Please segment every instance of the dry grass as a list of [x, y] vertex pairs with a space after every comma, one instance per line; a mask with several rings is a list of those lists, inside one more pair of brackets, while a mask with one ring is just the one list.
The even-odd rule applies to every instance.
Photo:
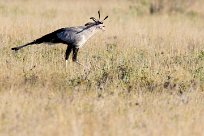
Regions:
[[[84, 0], [86, 1], [68, 1], [64, 0], [60, 1], [55, 0], [47, 1], [32, 1], [26, 0], [10, 1], [2, 0], [0, 3], [0, 79], [0, 135], [17, 135], [21, 136], [40, 135], [46, 136], [65, 135], [77, 136], [84, 135], [122, 135], [203, 135], [204, 113], [204, 38], [204, 18], [203, 20], [204, 10], [201, 10], [204, 5], [203, 1], [198, 1], [191, 6], [186, 11], [171, 13], [163, 11], [164, 12], [150, 16], [149, 11], [151, 1], [145, 0], [136, 2], [131, 0], [127, 1], [119, 0], [103, 1]], [[88, 66], [88, 70], [78, 66], [70, 62], [69, 69], [65, 70], [64, 58], [65, 46], [61, 45], [50, 46], [44, 44], [26, 48], [16, 53], [10, 50], [11, 47], [25, 43], [61, 27], [80, 25], [85, 24], [90, 16], [96, 16], [97, 9], [101, 9], [104, 16], [108, 14], [111, 17], [106, 21], [107, 31], [103, 33], [99, 33], [86, 44], [79, 54], [79, 60]]]

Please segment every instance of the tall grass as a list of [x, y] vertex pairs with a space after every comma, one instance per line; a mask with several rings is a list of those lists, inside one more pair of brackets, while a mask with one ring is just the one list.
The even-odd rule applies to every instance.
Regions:
[[[103, 135], [202, 135], [202, 125], [204, 121], [203, 93], [204, 87], [204, 70], [203, 66], [204, 52], [203, 40], [204, 34], [204, 21], [202, 17], [204, 12], [198, 7], [203, 7], [203, 1], [198, 1], [188, 7], [188, 11], [196, 14], [186, 14], [187, 12], [176, 12], [172, 14], [164, 10], [160, 13], [151, 15], [149, 12], [151, 5], [151, 1], [94, 1], [90, 0], [80, 1], [69, 1], [63, 0], [59, 2], [55, 0], [47, 1], [29, 1], [25, 0], [11, 1], [6, 1], [2, 0], [0, 4], [0, 80], [0, 135], [7, 135]], [[101, 9], [102, 15], [109, 15], [109, 19], [105, 22], [106, 28], [106, 32], [100, 32], [89, 41], [79, 52], [79, 61], [87, 66], [84, 68], [70, 62], [67, 70], [65, 68], [64, 55], [66, 46], [61, 44], [52, 46], [44, 44], [34, 46], [22, 49], [17, 53], [11, 51], [10, 48], [19, 45], [23, 44], [50, 32], [62, 27], [83, 25], [88, 21], [90, 16], [97, 16], [97, 9]]]

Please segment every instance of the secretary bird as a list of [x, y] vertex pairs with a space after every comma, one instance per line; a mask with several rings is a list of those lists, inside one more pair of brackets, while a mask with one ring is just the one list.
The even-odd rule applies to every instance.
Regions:
[[11, 49], [16, 51], [27, 46], [35, 44], [47, 43], [52, 44], [62, 43], [67, 45], [67, 48], [65, 54], [66, 66], [67, 68], [67, 64], [70, 53], [73, 51], [72, 60], [72, 61], [82, 65], [82, 64], [78, 62], [77, 57], [77, 56], [79, 49], [80, 48], [86, 43], [88, 39], [98, 32], [98, 30], [105, 30], [105, 25], [104, 27], [103, 21], [107, 19], [109, 17], [107, 16], [102, 20], [100, 22], [100, 11], [98, 11], [99, 20], [93, 17], [89, 18], [94, 22], [89, 22], [87, 23], [83, 26], [72, 27], [62, 28], [50, 33], [43, 36], [31, 42], [24, 45], [12, 48]]

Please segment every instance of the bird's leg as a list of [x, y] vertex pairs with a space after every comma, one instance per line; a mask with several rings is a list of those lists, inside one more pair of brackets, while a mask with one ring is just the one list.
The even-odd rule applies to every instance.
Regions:
[[72, 58], [73, 62], [74, 62], [84, 67], [84, 65], [78, 62], [77, 57], [77, 53], [78, 55], [79, 48], [73, 48], [73, 54]]
[[66, 67], [67, 68], [68, 63], [68, 59], [71, 52], [73, 48], [73, 47], [68, 45], [68, 47], [67, 47], [65, 55]]

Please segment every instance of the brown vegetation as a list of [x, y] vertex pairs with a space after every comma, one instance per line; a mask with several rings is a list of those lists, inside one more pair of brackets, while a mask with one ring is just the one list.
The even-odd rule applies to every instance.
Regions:
[[[22, 136], [35, 135], [51, 136], [60, 135], [122, 135], [203, 135], [204, 113], [204, 39], [204, 18], [203, 20], [204, 10], [201, 10], [204, 4], [201, 0], [194, 2], [190, 5], [181, 0], [182, 12], [175, 10], [173, 13], [165, 9], [175, 9], [168, 4], [160, 3], [162, 8], [152, 15], [150, 14], [151, 8], [155, 4], [151, 1], [146, 0], [132, 1], [134, 0], [125, 1], [121, 0], [99, 1], [88, 0], [82, 1], [68, 1], [64, 0], [60, 1], [52, 0], [37, 1], [21, 0], [16, 1], [10, 0], [2, 0], [0, 3], [0, 73], [0, 135], [18, 135]], [[103, 15], [110, 15], [106, 22], [106, 31], [99, 33], [94, 37], [80, 50], [79, 59], [82, 63], [87, 65], [88, 69], [86, 69], [70, 62], [69, 69], [65, 70], [64, 54], [66, 47], [63, 45], [47, 45], [43, 44], [25, 48], [16, 53], [11, 51], [10, 48], [19, 45], [23, 44], [61, 27], [80, 25], [84, 24], [88, 21], [90, 16], [97, 16], [97, 9], [101, 9]]]

